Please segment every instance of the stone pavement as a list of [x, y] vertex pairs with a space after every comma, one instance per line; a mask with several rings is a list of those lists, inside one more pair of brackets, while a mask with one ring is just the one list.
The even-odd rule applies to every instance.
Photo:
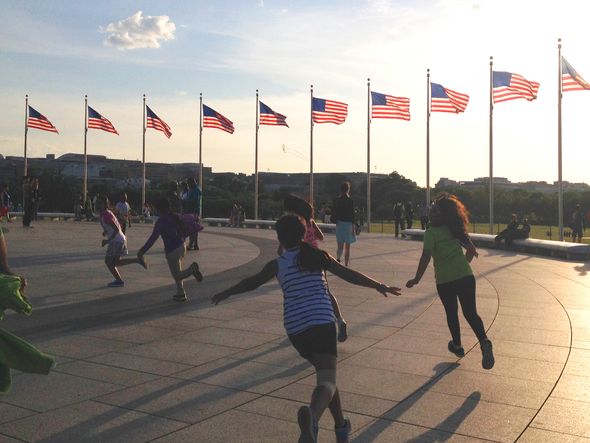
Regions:
[[[148, 272], [134, 264], [121, 269], [126, 282], [125, 288], [105, 288], [110, 277], [103, 263], [104, 250], [100, 248], [100, 228], [96, 223], [40, 222], [28, 231], [14, 223], [6, 235], [13, 269], [29, 278], [28, 293], [35, 307], [31, 317], [11, 315], [0, 326], [24, 337], [57, 358], [58, 365], [49, 376], [15, 373], [10, 393], [0, 398], [0, 441], [113, 442], [297, 442], [296, 410], [308, 400], [315, 381], [312, 370], [290, 346], [281, 324], [282, 296], [275, 281], [252, 293], [237, 296], [214, 308], [209, 303], [210, 295], [259, 270], [264, 263], [275, 257], [276, 243], [273, 230], [207, 228], [200, 237], [201, 251], [188, 253], [186, 264], [197, 259], [206, 278], [202, 284], [187, 280], [188, 304], [171, 302], [174, 289], [159, 241], [150, 251]], [[470, 328], [462, 321], [466, 357], [457, 360], [446, 348], [449, 337], [441, 304], [437, 299], [431, 267], [420, 284], [399, 297], [384, 298], [375, 291], [350, 285], [332, 276], [328, 279], [349, 324], [349, 340], [339, 346], [338, 382], [344, 408], [352, 419], [355, 442], [439, 441], [558, 442], [590, 441], [590, 265], [499, 251], [482, 250], [474, 265], [478, 287], [478, 308], [495, 347], [496, 365], [490, 372], [481, 369], [481, 354]], [[389, 235], [363, 234], [353, 248], [352, 267], [399, 287], [414, 274], [421, 248], [421, 243], [394, 239]], [[130, 251], [135, 253], [149, 234], [151, 226], [135, 225], [129, 231]], [[331, 416], [322, 416], [319, 441], [335, 441]], [[328, 235], [324, 247], [334, 251], [334, 236]]]

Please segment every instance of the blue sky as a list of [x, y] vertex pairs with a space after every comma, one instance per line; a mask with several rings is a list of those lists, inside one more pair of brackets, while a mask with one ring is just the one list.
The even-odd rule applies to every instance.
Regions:
[[[471, 96], [466, 113], [431, 115], [431, 183], [442, 176], [464, 179], [488, 175], [488, 115], [489, 55], [495, 56], [495, 69], [514, 72], [541, 83], [538, 100], [530, 103], [522, 100], [496, 104], [494, 115], [494, 172], [514, 180], [556, 180], [557, 37], [563, 38], [563, 54], [585, 79], [590, 80], [590, 61], [586, 45], [590, 35], [585, 22], [590, 8], [584, 1], [569, 0], [560, 2], [459, 0], [413, 1], [373, 0], [343, 1], [248, 0], [215, 2], [197, 1], [106, 1], [101, 2], [0, 0], [0, 93], [4, 101], [0, 113], [0, 154], [22, 156], [24, 95], [29, 93], [31, 105], [48, 117], [60, 130], [60, 135], [33, 130], [29, 134], [30, 156], [83, 151], [83, 96], [88, 93], [90, 105], [113, 122], [121, 136], [89, 131], [88, 152], [133, 160], [141, 157], [141, 94], [147, 94], [149, 106], [172, 127], [172, 140], [151, 129], [147, 135], [147, 160], [162, 162], [197, 161], [198, 92], [204, 92], [204, 102], [236, 123], [234, 135], [206, 128], [203, 137], [203, 161], [215, 171], [253, 172], [255, 89], [259, 88], [262, 101], [287, 117], [290, 127], [261, 127], [259, 135], [259, 167], [261, 171], [304, 172], [309, 170], [309, 84], [314, 83], [315, 96], [349, 103], [349, 117], [343, 125], [316, 125], [314, 131], [314, 170], [319, 171], [366, 171], [366, 78], [371, 77], [373, 91], [411, 98], [412, 121], [374, 120], [372, 124], [372, 169], [383, 174], [395, 170], [423, 185], [425, 180], [426, 67], [431, 69], [432, 81]], [[565, 93], [563, 106], [564, 180], [587, 181], [587, 166], [590, 156], [586, 118], [590, 100], [590, 92]]]

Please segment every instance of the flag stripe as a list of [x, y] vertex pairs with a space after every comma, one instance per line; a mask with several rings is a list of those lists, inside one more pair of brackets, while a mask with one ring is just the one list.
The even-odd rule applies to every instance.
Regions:
[[314, 97], [312, 101], [312, 121], [315, 123], [328, 123], [341, 124], [346, 120], [347, 114], [347, 109], [348, 105], [344, 103], [335, 101], [317, 98]]
[[431, 112], [448, 112], [455, 113], [464, 112], [469, 100], [469, 96], [443, 87], [439, 84], [431, 83]]
[[281, 114], [274, 111], [269, 107], [263, 103], [259, 102], [259, 125], [288, 126], [286, 122], [287, 117]]
[[410, 102], [409, 98], [401, 97], [396, 97], [384, 94], [373, 92], [371, 92], [372, 102], [372, 118], [384, 118], [397, 119], [410, 120]]
[[104, 117], [88, 105], [88, 129], [96, 129], [103, 130], [107, 132], [119, 135], [118, 133], [110, 121]]
[[146, 105], [147, 116], [146, 121], [146, 127], [154, 129], [163, 132], [167, 138], [170, 138], [172, 134], [170, 127], [161, 119]]
[[562, 68], [562, 91], [565, 92], [569, 91], [590, 90], [590, 84], [583, 79], [577, 72], [567, 61], [564, 57], [561, 58]]
[[529, 101], [536, 99], [540, 84], [537, 82], [529, 81], [520, 75], [506, 72], [501, 72], [493, 71], [493, 99], [494, 103], [523, 98]]
[[233, 122], [211, 108], [203, 104], [203, 127], [219, 129], [226, 132], [232, 134], [234, 130]]
[[50, 132], [58, 133], [58, 131], [48, 119], [43, 115], [30, 106], [28, 106], [28, 111], [27, 128], [33, 128], [43, 130]]

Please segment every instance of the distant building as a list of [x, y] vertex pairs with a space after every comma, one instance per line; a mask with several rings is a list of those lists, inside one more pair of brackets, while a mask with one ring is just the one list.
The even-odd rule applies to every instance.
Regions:
[[[509, 190], [520, 189], [532, 192], [540, 192], [547, 193], [558, 192], [558, 182], [556, 181], [551, 184], [544, 181], [533, 181], [513, 183], [505, 177], [493, 177], [494, 189], [500, 189]], [[456, 181], [442, 176], [436, 184], [435, 188], [440, 189], [452, 187], [458, 187], [468, 189], [478, 189], [484, 187], [488, 187], [489, 181], [489, 177], [483, 177], [475, 178], [471, 181]], [[590, 185], [583, 183], [573, 183], [562, 181], [564, 191], [585, 191], [590, 190]]]

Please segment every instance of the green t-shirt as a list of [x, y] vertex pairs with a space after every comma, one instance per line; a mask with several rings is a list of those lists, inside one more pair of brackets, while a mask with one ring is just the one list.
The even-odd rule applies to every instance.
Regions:
[[436, 283], [438, 284], [450, 282], [473, 274], [470, 266], [464, 254], [459, 240], [453, 237], [448, 227], [444, 226], [437, 227], [431, 226], [425, 231], [423, 249], [432, 253], [434, 263]]

